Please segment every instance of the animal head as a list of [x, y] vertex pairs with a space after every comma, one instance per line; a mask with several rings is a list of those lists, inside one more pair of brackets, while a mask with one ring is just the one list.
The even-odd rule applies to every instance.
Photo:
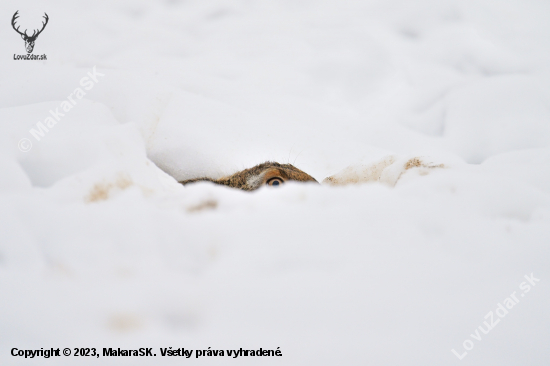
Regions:
[[241, 189], [250, 190], [255, 190], [265, 185], [277, 187], [288, 181], [311, 182], [317, 182], [313, 177], [290, 164], [281, 164], [274, 162], [266, 162], [249, 169], [246, 169], [231, 176], [229, 179], [240, 183]]
[[281, 164], [274, 162], [266, 162], [253, 167], [236, 173], [228, 177], [221, 178], [216, 180], [209, 178], [204, 178], [192, 179], [179, 182], [183, 185], [199, 181], [210, 181], [214, 183], [241, 189], [247, 191], [252, 191], [264, 186], [271, 186], [275, 187], [280, 186], [289, 181], [312, 182], [318, 183], [313, 177], [290, 164]]
[[12, 18], [12, 26], [16, 32], [20, 34], [22, 38], [25, 42], [25, 47], [28, 54], [32, 53], [35, 43], [37, 37], [44, 29], [48, 22], [49, 18], [45, 12], [45, 22], [41, 22], [43, 23], [42, 29], [38, 30], [34, 30], [32, 35], [30, 37], [27, 33], [27, 29], [23, 32], [19, 32], [19, 25], [16, 29], [16, 23], [15, 25], [16, 20], [19, 16], [17, 10]]

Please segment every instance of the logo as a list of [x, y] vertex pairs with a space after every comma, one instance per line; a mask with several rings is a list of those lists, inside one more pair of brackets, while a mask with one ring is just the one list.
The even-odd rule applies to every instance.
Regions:
[[42, 17], [46, 20], [42, 22], [42, 28], [39, 30], [34, 28], [32, 35], [29, 36], [27, 33], [27, 29], [23, 32], [19, 31], [20, 26], [16, 26], [16, 21], [19, 17], [18, 10], [13, 15], [11, 23], [13, 28], [21, 37], [25, 42], [25, 46], [27, 54], [25, 58], [24, 55], [18, 55], [18, 58], [14, 54], [14, 59], [42, 59], [42, 60], [46, 59], [46, 55], [37, 56], [33, 55], [30, 55], [33, 51], [37, 37], [42, 33], [46, 26], [49, 20], [47, 13], [43, 13], [46, 14]]

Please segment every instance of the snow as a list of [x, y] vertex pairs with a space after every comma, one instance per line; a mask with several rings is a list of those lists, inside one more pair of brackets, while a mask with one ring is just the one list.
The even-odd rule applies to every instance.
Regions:
[[[341, 365], [548, 365], [550, 357], [550, 269], [550, 46], [549, 4], [541, 0], [290, 1], [211, 0], [42, 2], [5, 0], [0, 7], [6, 24], [17, 9], [21, 26], [31, 29], [46, 11], [51, 20], [36, 42], [34, 54], [47, 54], [48, 61], [13, 60], [12, 54], [24, 54], [24, 42], [9, 26], [3, 27], [0, 90], [0, 325], [0, 365], [40, 364], [71, 365], [230, 364]], [[250, 193], [204, 183], [182, 186], [176, 180], [205, 176], [217, 178], [268, 160], [294, 164], [323, 184], [291, 183]], [[96, 347], [101, 355], [103, 347], [124, 348], [154, 347], [157, 358], [72, 357], [26, 360], [9, 354], [12, 349]], [[159, 347], [197, 349], [281, 349], [283, 357], [204, 357], [196, 358], [160, 357]], [[514, 291], [519, 301], [490, 333], [475, 332]], [[76, 103], [37, 140], [31, 133], [72, 95]], [[538, 280], [527, 293], [519, 287], [532, 275]], [[86, 92], [82, 99], [75, 98], [77, 87]], [[95, 80], [89, 89], [82, 80]]]

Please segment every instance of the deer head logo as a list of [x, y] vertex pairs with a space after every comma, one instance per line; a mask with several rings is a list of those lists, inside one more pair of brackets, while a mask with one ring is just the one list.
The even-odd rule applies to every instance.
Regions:
[[23, 33], [19, 31], [19, 25], [16, 29], [16, 23], [15, 25], [16, 20], [19, 16], [17, 10], [12, 18], [12, 26], [16, 32], [20, 34], [22, 38], [25, 42], [25, 47], [28, 54], [32, 53], [34, 47], [35, 41], [38, 36], [44, 29], [47, 24], [49, 19], [47, 14], [45, 12], [45, 22], [42, 23], [43, 25], [41, 30], [34, 30], [31, 36], [27, 35], [27, 29]]

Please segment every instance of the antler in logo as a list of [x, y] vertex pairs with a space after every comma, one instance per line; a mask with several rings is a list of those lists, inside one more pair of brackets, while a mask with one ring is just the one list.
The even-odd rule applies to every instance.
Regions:
[[12, 19], [12, 26], [16, 32], [20, 34], [22, 38], [25, 42], [25, 45], [27, 53], [32, 53], [34, 47], [35, 41], [38, 36], [44, 29], [48, 22], [49, 18], [45, 12], [45, 22], [42, 22], [43, 25], [41, 30], [34, 30], [31, 36], [27, 35], [27, 29], [23, 33], [19, 31], [19, 25], [16, 29], [16, 23], [15, 25], [16, 20], [19, 16], [17, 10]]

